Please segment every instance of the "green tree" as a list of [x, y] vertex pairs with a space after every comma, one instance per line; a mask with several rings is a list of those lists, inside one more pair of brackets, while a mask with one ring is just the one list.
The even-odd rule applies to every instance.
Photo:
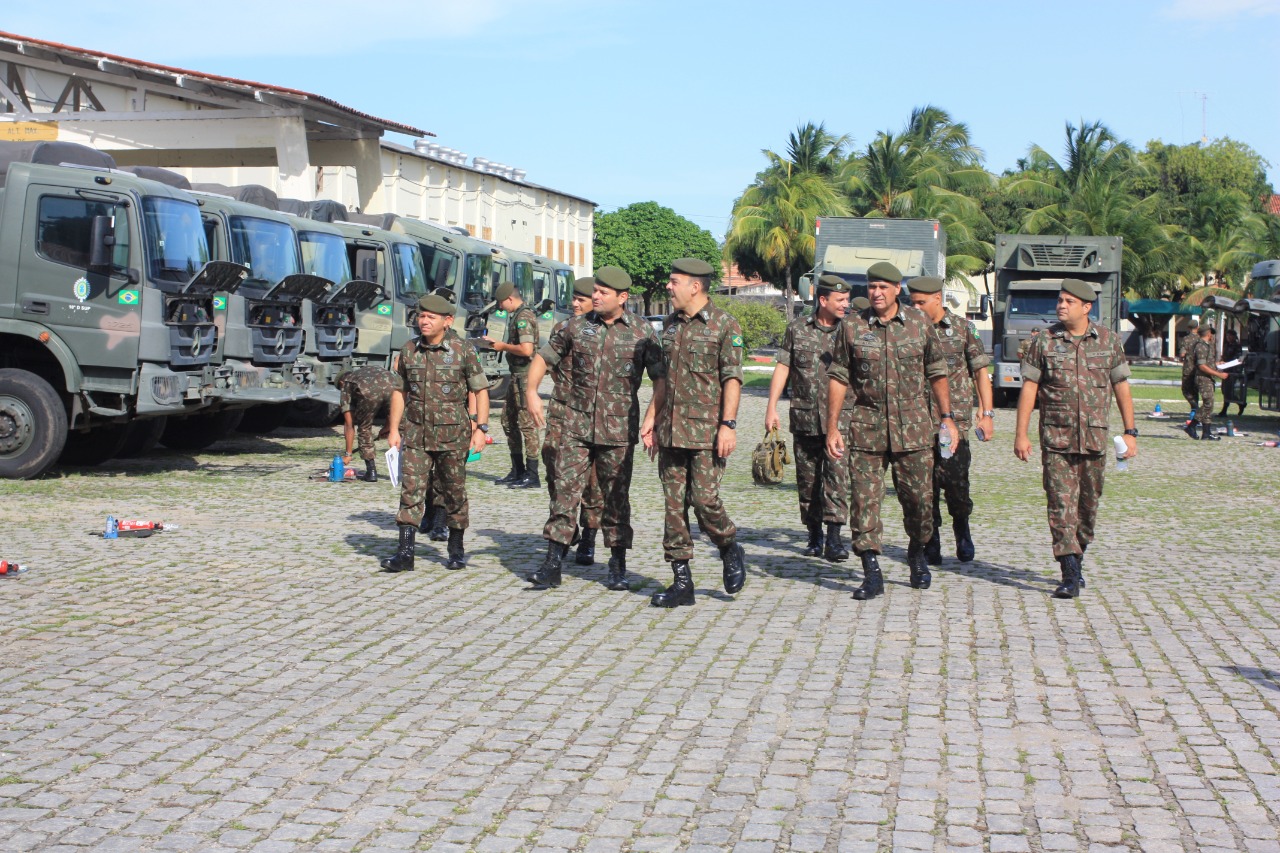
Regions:
[[713, 299], [714, 304], [731, 314], [738, 322], [743, 332], [744, 344], [744, 352], [749, 353], [766, 346], [776, 344], [785, 333], [787, 321], [782, 312], [772, 305], [762, 300], [754, 299], [735, 299], [717, 295]]
[[632, 278], [633, 286], [642, 297], [646, 314], [650, 313], [653, 294], [662, 292], [669, 277], [671, 262], [682, 257], [692, 257], [707, 261], [714, 268], [713, 281], [721, 278], [722, 251], [711, 233], [654, 201], [636, 203], [609, 213], [596, 212], [594, 230], [594, 258], [597, 266], [614, 265], [625, 270]]

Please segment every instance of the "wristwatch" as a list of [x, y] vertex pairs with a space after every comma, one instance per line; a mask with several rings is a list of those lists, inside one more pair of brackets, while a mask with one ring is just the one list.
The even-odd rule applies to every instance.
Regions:
[[489, 426], [486, 422], [486, 424], [476, 424], [476, 428], [483, 432], [487, 434], [489, 431]]
[[981, 412], [981, 417], [994, 418], [995, 412], [994, 410], [986, 410]]
[[949, 412], [940, 413], [940, 420], [950, 419], [954, 420], [953, 413]]
[[736, 419], [728, 419], [726, 420], [721, 420], [720, 425], [726, 426], [731, 429], [736, 429]]
[[1136, 437], [1139, 435], [1139, 431], [1135, 428], [1124, 430], [1123, 434], [1129, 436]]

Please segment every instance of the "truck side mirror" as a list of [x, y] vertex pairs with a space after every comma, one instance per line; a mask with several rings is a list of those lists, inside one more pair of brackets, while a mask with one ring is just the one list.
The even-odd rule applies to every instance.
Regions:
[[105, 215], [94, 216], [91, 224], [90, 239], [89, 266], [93, 268], [109, 268], [113, 266], [115, 241], [114, 230], [114, 217]]
[[535, 309], [535, 313], [542, 314], [552, 311], [555, 306], [553, 299], [548, 298], [541, 301]]
[[991, 307], [991, 299], [989, 295], [983, 294], [980, 298], [980, 305], [979, 318], [984, 321], [988, 319]]
[[360, 266], [359, 278], [366, 281], [377, 282], [378, 278], [378, 267], [377, 258], [373, 256], [362, 258]]
[[1129, 301], [1126, 299], [1122, 299], [1120, 303], [1120, 319], [1128, 319], [1130, 314]]
[[802, 275], [799, 279], [797, 286], [797, 294], [802, 302], [809, 303], [813, 298], [813, 278], [809, 275]]

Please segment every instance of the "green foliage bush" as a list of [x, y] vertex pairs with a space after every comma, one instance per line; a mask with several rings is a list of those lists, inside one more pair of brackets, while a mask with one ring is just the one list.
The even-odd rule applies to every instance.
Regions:
[[749, 353], [760, 348], [777, 344], [781, 340], [786, 328], [786, 320], [782, 313], [772, 305], [758, 300], [738, 299], [722, 296], [712, 296], [712, 302], [729, 313], [737, 320], [743, 331], [745, 352]]

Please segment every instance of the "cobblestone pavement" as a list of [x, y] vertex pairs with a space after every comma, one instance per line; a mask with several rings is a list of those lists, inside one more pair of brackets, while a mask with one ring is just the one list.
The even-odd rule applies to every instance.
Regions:
[[[341, 445], [337, 430], [236, 438], [195, 457], [169, 452], [31, 483], [0, 483], [0, 556], [33, 564], [27, 577], [0, 582], [0, 850], [740, 850], [1280, 850], [1280, 632], [1276, 586], [1280, 555], [1280, 451], [1253, 445], [1277, 420], [1237, 419], [1251, 438], [1194, 443], [1165, 423], [1142, 423], [1141, 456], [1125, 475], [1109, 471], [1098, 542], [1087, 555], [1088, 590], [1074, 603], [1049, 598], [1054, 578], [1038, 467], [1011, 455], [1013, 412], [1000, 412], [996, 440], [975, 450], [977, 562], [961, 566], [950, 555], [925, 594], [907, 587], [900, 511], [888, 500], [885, 599], [853, 602], [857, 571], [802, 557], [792, 474], [776, 489], [751, 485], [749, 452], [762, 430], [764, 396], [749, 390], [725, 487], [728, 510], [743, 530], [751, 577], [737, 597], [720, 591], [718, 559], [704, 537], [694, 564], [698, 604], [668, 612], [648, 607], [648, 596], [669, 578], [661, 559], [661, 494], [653, 463], [637, 461], [632, 593], [605, 591], [604, 566], [570, 567], [559, 591], [528, 592], [519, 577], [541, 558], [546, 496], [493, 487], [508, 461], [500, 444], [472, 466], [470, 567], [446, 573], [442, 543], [420, 542], [415, 573], [381, 575], [376, 560], [394, 550], [391, 485], [308, 483]], [[182, 528], [142, 540], [104, 541], [89, 534], [110, 514], [176, 521]]]

